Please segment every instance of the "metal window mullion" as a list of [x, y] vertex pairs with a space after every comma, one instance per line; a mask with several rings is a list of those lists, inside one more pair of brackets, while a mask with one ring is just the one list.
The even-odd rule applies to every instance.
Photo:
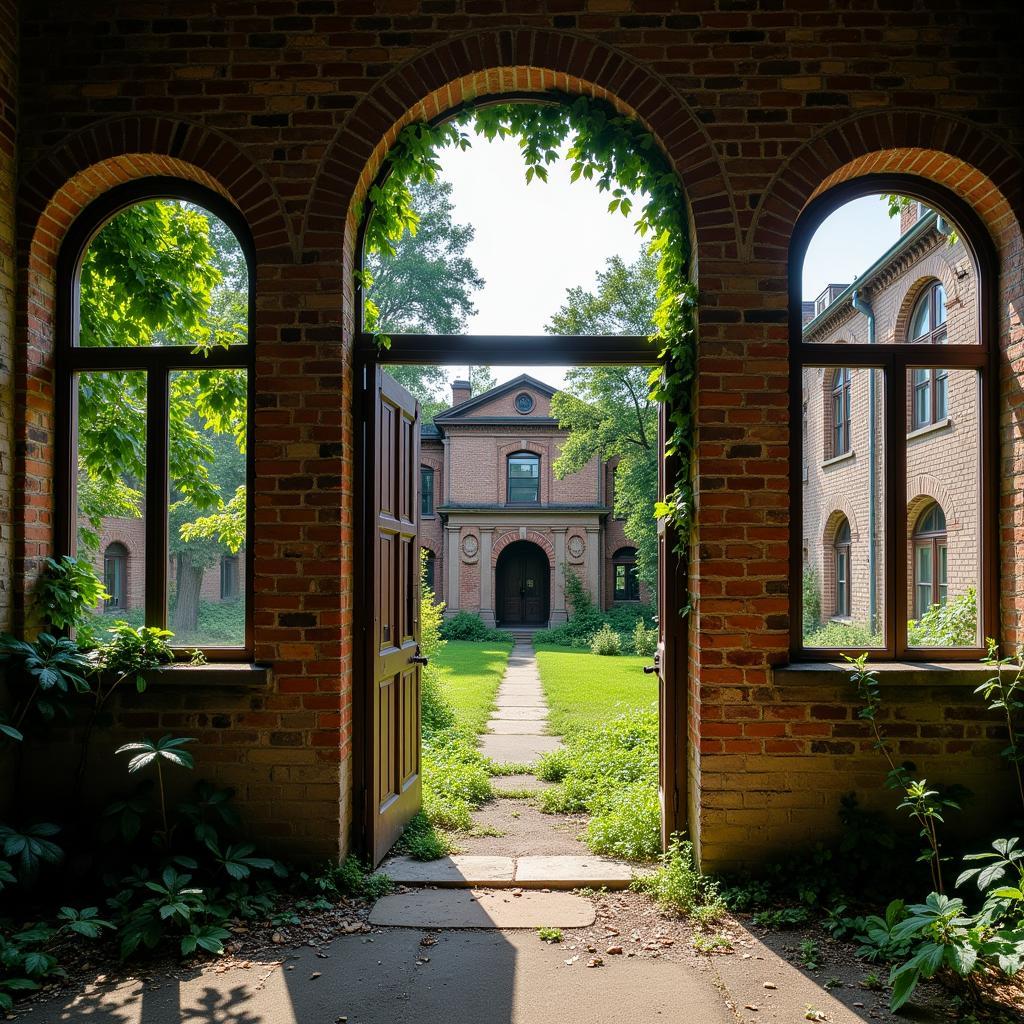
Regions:
[[885, 471], [886, 493], [884, 522], [886, 533], [885, 547], [890, 567], [885, 575], [889, 584], [886, 598], [887, 650], [897, 657], [905, 653], [907, 648], [906, 624], [908, 620], [908, 583], [906, 545], [906, 482], [907, 460], [906, 454], [907, 414], [907, 368], [902, 352], [894, 351], [894, 357], [886, 372], [885, 387], [886, 400], [885, 419], [886, 453]]
[[144, 523], [146, 547], [145, 554], [145, 624], [152, 627], [167, 628], [168, 537], [169, 467], [169, 382], [170, 370], [166, 367], [158, 367], [147, 371], [146, 469], [145, 490], [146, 507]]

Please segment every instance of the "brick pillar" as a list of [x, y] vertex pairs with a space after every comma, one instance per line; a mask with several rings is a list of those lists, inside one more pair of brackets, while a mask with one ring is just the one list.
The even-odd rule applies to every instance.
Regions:
[[491, 563], [491, 555], [493, 535], [493, 528], [480, 528], [480, 552], [479, 557], [480, 579], [480, 616], [484, 623], [490, 627], [494, 627], [495, 623], [494, 604], [494, 578], [495, 570]]
[[446, 527], [447, 534], [448, 596], [446, 612], [452, 614], [457, 613], [460, 607], [460, 583], [459, 579], [460, 563], [459, 543], [460, 537], [460, 531], [458, 527]]
[[594, 604], [600, 607], [601, 598], [600, 575], [601, 554], [600, 547], [600, 536], [597, 529], [587, 529], [587, 550], [586, 554], [587, 574], [587, 587]]

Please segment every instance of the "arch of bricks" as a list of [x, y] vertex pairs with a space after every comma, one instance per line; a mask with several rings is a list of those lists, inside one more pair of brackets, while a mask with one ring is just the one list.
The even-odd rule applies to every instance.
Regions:
[[919, 474], [907, 480], [908, 510], [907, 520], [908, 537], [913, 531], [913, 527], [920, 512], [924, 507], [934, 501], [942, 507], [947, 523], [947, 531], [953, 532], [963, 527], [957, 507], [947, 487], [929, 474]]
[[919, 297], [928, 284], [936, 280], [940, 281], [947, 296], [954, 295], [955, 281], [946, 261], [938, 260], [931, 266], [927, 266], [914, 280], [901, 282], [903, 294], [900, 300], [899, 307], [894, 323], [893, 339], [894, 343], [906, 343], [911, 340], [908, 336], [911, 315]]
[[547, 556], [551, 570], [554, 571], [555, 556], [553, 547], [544, 535], [528, 529], [525, 537], [521, 536], [518, 528], [503, 535], [492, 543], [491, 556], [491, 564], [492, 568], [496, 567], [498, 557], [504, 549], [513, 543], [520, 541], [529, 541], [542, 548]]

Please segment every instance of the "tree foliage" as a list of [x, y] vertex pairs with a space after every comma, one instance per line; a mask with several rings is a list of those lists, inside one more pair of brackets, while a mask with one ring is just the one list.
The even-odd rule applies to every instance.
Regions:
[[[637, 547], [637, 575], [651, 586], [657, 582], [657, 537], [654, 503], [657, 493], [657, 405], [650, 399], [649, 369], [633, 366], [574, 367], [566, 374], [567, 388], [552, 399], [552, 413], [569, 435], [553, 468], [559, 480], [582, 469], [594, 457], [616, 463], [613, 492], [614, 514], [625, 520], [624, 531]], [[650, 252], [645, 252], [630, 266], [617, 256], [608, 259], [605, 271], [599, 273], [595, 291], [573, 288], [547, 328], [551, 334], [645, 334], [652, 333], [657, 291], [657, 261]]]

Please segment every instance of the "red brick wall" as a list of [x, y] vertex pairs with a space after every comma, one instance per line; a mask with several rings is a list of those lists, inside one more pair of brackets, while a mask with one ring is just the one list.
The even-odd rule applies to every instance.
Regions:
[[1014, 373], [1022, 363], [1021, 193], [1019, 63], [1008, 33], [1016, 8], [1006, 0], [917, 6], [889, 0], [857, 10], [822, 0], [764, 10], [693, 4], [681, 13], [642, 0], [434, 0], [359, 11], [330, 0], [284, 0], [269, 6], [227, 2], [212, 9], [111, 0], [100, 9], [59, 0], [23, 7], [18, 324], [23, 362], [18, 380], [18, 490], [25, 493], [16, 580], [31, 580], [51, 542], [53, 259], [67, 224], [89, 199], [119, 181], [159, 171], [205, 181], [228, 196], [250, 222], [258, 248], [255, 573], [257, 656], [275, 666], [271, 693], [146, 695], [150, 726], [194, 731], [203, 741], [197, 756], [238, 788], [250, 818], [286, 850], [323, 854], [343, 847], [349, 813], [352, 506], [350, 380], [356, 213], [399, 127], [476, 95], [554, 87], [606, 98], [643, 119], [677, 168], [691, 204], [700, 305], [698, 500], [690, 705], [692, 828], [710, 865], [753, 856], [834, 819], [834, 799], [819, 799], [821, 772], [862, 788], [874, 785], [841, 750], [823, 767], [809, 739], [772, 718], [780, 697], [771, 669], [788, 658], [787, 254], [790, 235], [805, 203], [826, 185], [873, 170], [903, 170], [939, 181], [974, 204], [1000, 252], [1003, 616], [1007, 639], [1018, 639], [1024, 594], [1024, 441], [1013, 433], [1022, 399]]

